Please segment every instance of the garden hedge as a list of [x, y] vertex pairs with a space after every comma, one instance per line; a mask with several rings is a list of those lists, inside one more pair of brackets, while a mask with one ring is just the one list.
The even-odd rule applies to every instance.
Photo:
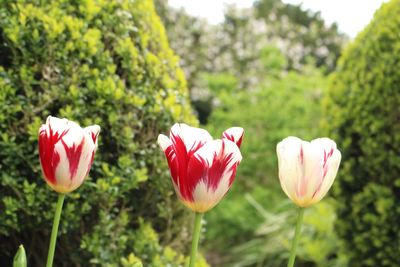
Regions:
[[376, 13], [373, 20], [346, 50], [340, 60], [337, 70], [333, 75], [327, 105], [329, 116], [327, 127], [343, 153], [342, 164], [333, 193], [339, 202], [337, 230], [345, 245], [345, 252], [349, 259], [349, 266], [399, 266], [400, 244], [400, 111], [400, 0], [392, 0], [381, 7]]
[[65, 0], [45, 1], [20, 0], [16, 1], [1, 1], [0, 6], [0, 266], [11, 266], [11, 260], [21, 242], [26, 248], [29, 266], [44, 266], [47, 252], [57, 194], [50, 189], [43, 180], [39, 162], [37, 144], [38, 129], [48, 115], [63, 117], [76, 121], [83, 126], [98, 124], [102, 128], [94, 164], [87, 180], [81, 188], [67, 196], [63, 211], [54, 266], [132, 266], [140, 259], [145, 266], [182, 266], [187, 248], [189, 216], [175, 198], [164, 158], [155, 142], [158, 133], [167, 131], [174, 121], [197, 122], [191, 113], [185, 79], [175, 54], [169, 47], [165, 32], [151, 0], [119, 1], [95, 0], [69, 1]]

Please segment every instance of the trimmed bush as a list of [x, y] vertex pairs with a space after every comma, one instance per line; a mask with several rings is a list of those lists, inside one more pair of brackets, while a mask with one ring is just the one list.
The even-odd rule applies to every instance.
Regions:
[[375, 15], [374, 19], [347, 49], [340, 60], [336, 73], [334, 73], [327, 103], [328, 116], [327, 127], [343, 153], [342, 165], [334, 188], [334, 192], [339, 204], [337, 229], [345, 245], [345, 252], [349, 258], [349, 266], [398, 266], [400, 251], [400, 125], [400, 67], [400, 0], [394, 0], [382, 6]]
[[27, 250], [29, 266], [44, 266], [57, 196], [45, 183], [42, 177], [38, 156], [37, 143], [38, 129], [48, 115], [66, 117], [82, 125], [99, 124], [102, 128], [99, 140], [99, 148], [89, 177], [80, 189], [67, 196], [63, 212], [54, 266], [132, 266], [140, 260], [146, 266], [182, 266], [185, 259], [174, 248], [186, 253], [188, 231], [184, 217], [188, 215], [177, 201], [170, 183], [169, 172], [162, 155], [156, 143], [158, 133], [167, 131], [174, 121], [196, 122], [191, 113], [184, 76], [178, 65], [178, 59], [169, 47], [164, 30], [151, 0], [119, 1], [97, 0], [71, 1], [39, 1], [22, 0], [18, 1], [1, 1], [0, 8], [0, 266], [11, 266], [12, 257], [21, 242]]

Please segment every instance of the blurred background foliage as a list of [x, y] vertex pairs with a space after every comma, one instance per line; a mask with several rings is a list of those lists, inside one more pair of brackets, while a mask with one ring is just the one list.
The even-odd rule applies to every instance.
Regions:
[[289, 246], [293, 233], [294, 208], [285, 198], [278, 184], [275, 144], [289, 134], [309, 139], [327, 135], [335, 139], [343, 153], [343, 164], [333, 196], [308, 210], [299, 253], [298, 266], [397, 266], [399, 244], [398, 213], [398, 155], [399, 147], [396, 135], [398, 124], [398, 60], [396, 54], [399, 38], [399, 0], [393, 0], [382, 9], [367, 28], [346, 50], [337, 68], [337, 61], [350, 39], [339, 32], [336, 25], [327, 25], [319, 14], [278, 0], [257, 0], [252, 8], [244, 9], [228, 5], [223, 23], [212, 25], [205, 20], [190, 16], [183, 10], [169, 7], [166, 0], [157, 0], [157, 8], [165, 25], [171, 44], [179, 56], [187, 78], [192, 103], [201, 123], [216, 136], [232, 125], [244, 126], [247, 135], [242, 150], [244, 157], [234, 186], [224, 201], [207, 215], [206, 239], [204, 243], [206, 256], [212, 266], [285, 266]]
[[398, 58], [400, 19], [400, 0], [393, 0], [384, 6], [364, 32], [348, 46], [349, 39], [334, 25], [326, 25], [320, 14], [277, 0], [256, 0], [253, 7], [244, 9], [228, 6], [222, 23], [215, 25], [169, 6], [165, 0], [127, 0], [35, 1], [21, 0], [15, 3], [4, 1], [0, 6], [0, 211], [0, 265], [8, 266], [20, 242], [25, 243], [30, 266], [41, 266], [46, 253], [56, 195], [48, 189], [41, 177], [37, 151], [37, 130], [48, 114], [73, 119], [84, 125], [94, 123], [102, 126], [99, 148], [90, 177], [83, 187], [67, 198], [57, 246], [56, 266], [136, 266], [140, 261], [145, 266], [184, 266], [190, 242], [192, 216], [178, 203], [172, 188], [166, 163], [155, 142], [158, 133], [167, 131], [174, 121], [181, 121], [206, 128], [217, 138], [225, 129], [235, 125], [245, 128], [246, 134], [242, 148], [243, 160], [232, 190], [220, 204], [205, 216], [201, 251], [208, 261], [200, 257], [198, 266], [235, 267], [285, 267], [296, 216], [296, 208], [284, 195], [278, 183], [275, 145], [289, 134], [309, 140], [326, 135], [335, 139], [343, 155], [343, 163], [332, 196], [307, 210], [296, 263], [298, 267], [395, 266], [400, 247], [399, 228], [398, 135], [399, 99], [397, 93], [399, 83]]
[[339, 33], [336, 24], [329, 26], [325, 24], [319, 13], [314, 13], [295, 5], [285, 4], [280, 0], [259, 0], [254, 2], [254, 7], [246, 9], [239, 9], [232, 5], [227, 7], [225, 14], [225, 19], [221, 24], [215, 25], [210, 24], [205, 20], [190, 16], [182, 9], [169, 8], [167, 0], [155, 0], [157, 9], [164, 23], [172, 47], [181, 58], [181, 65], [185, 72], [194, 107], [198, 112], [199, 121], [206, 124], [209, 113], [202, 113], [204, 103], [209, 97], [210, 92], [204, 84], [203, 73], [227, 73], [237, 78], [238, 90], [249, 90], [260, 85], [267, 75], [271, 75], [271, 64], [276, 68], [275, 64], [282, 64], [282, 62], [275, 62], [272, 58], [280, 55], [270, 53], [271, 59], [265, 63], [265, 48], [275, 47], [282, 52], [285, 59], [285, 65], [281, 67], [286, 71], [292, 70], [301, 71], [303, 67], [309, 65], [319, 67], [325, 73], [331, 72], [334, 68], [343, 46], [348, 39], [345, 35]]
[[[207, 222], [204, 245], [207, 258], [212, 266], [265, 266], [269, 267], [286, 266], [295, 220], [296, 209], [281, 192], [277, 177], [276, 144], [289, 134], [310, 140], [323, 134], [320, 125], [323, 115], [323, 101], [329, 83], [328, 76], [334, 69], [342, 48], [347, 41], [347, 37], [338, 32], [336, 25], [327, 26], [318, 14], [275, 0], [256, 1], [251, 9], [238, 9], [234, 6], [228, 6], [224, 21], [217, 25], [211, 25], [204, 20], [190, 16], [185, 11], [169, 7], [165, 0], [158, 0], [157, 7], [166, 27], [171, 44], [179, 56], [188, 81], [192, 103], [200, 121], [215, 136], [219, 136], [223, 130], [235, 125], [244, 127], [246, 132], [242, 152], [244, 159], [240, 166], [234, 186], [224, 201], [206, 215]], [[346, 267], [346, 257], [338, 254], [340, 243], [333, 228], [336, 218], [334, 210], [335, 200], [330, 199], [308, 210], [299, 252], [298, 266]]]
[[326, 128], [331, 132], [343, 151], [343, 163], [334, 192], [339, 204], [337, 211], [338, 216], [337, 231], [342, 239], [350, 261], [350, 266], [398, 266], [400, 262], [397, 255], [400, 255], [400, 164], [399, 156], [400, 146], [400, 67], [400, 0], [392, 0], [377, 11], [373, 20], [345, 51], [332, 78], [326, 105], [327, 112], [326, 121]]

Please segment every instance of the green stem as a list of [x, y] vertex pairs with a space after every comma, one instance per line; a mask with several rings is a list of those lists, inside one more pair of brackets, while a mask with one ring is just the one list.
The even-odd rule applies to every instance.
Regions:
[[61, 213], [64, 200], [65, 196], [65, 194], [59, 194], [53, 224], [50, 243], [48, 253], [48, 255], [46, 267], [52, 267], [53, 263], [55, 249], [57, 236], [59, 223], [60, 221]]
[[201, 222], [203, 215], [203, 213], [195, 213], [195, 222], [193, 232], [192, 242], [190, 258], [190, 262], [189, 267], [195, 267], [196, 254], [197, 254], [199, 238], [200, 238], [201, 226]]
[[297, 221], [294, 238], [293, 237], [292, 245], [290, 253], [289, 261], [287, 266], [289, 267], [293, 267], [294, 265], [298, 243], [300, 235], [302, 223], [303, 222], [304, 212], [305, 209], [300, 207], [299, 209]]

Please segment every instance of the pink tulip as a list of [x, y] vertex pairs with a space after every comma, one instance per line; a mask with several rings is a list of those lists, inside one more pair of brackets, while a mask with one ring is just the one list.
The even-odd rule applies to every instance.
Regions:
[[316, 139], [310, 142], [303, 141], [296, 137], [289, 137], [281, 141], [277, 146], [277, 151], [279, 167], [279, 177], [281, 186], [286, 195], [297, 205], [301, 207], [307, 207], [320, 201], [326, 194], [332, 185], [336, 176], [339, 166], [341, 158], [341, 152], [336, 148], [336, 144], [333, 140], [326, 138], [322, 138]]
[[230, 188], [234, 180], [237, 167], [242, 159], [239, 148], [241, 144], [244, 132], [243, 128], [235, 127], [226, 130], [223, 134], [222, 139], [213, 140], [209, 133], [205, 130], [199, 128], [191, 127], [183, 123], [181, 124], [176, 124], [171, 128], [170, 137], [160, 134], [158, 138], [158, 143], [163, 150], [167, 158], [170, 169], [173, 184], [176, 192], [181, 201], [188, 207], [196, 212], [203, 213], [214, 207], [224, 196]]
[[75, 122], [50, 116], [46, 119], [46, 124], [42, 125], [39, 130], [39, 151], [42, 170], [45, 180], [52, 189], [60, 193], [68, 193], [76, 189], [81, 185], [88, 174], [92, 164], [97, 146], [97, 138], [101, 128], [97, 125], [90, 126], [83, 129]]

